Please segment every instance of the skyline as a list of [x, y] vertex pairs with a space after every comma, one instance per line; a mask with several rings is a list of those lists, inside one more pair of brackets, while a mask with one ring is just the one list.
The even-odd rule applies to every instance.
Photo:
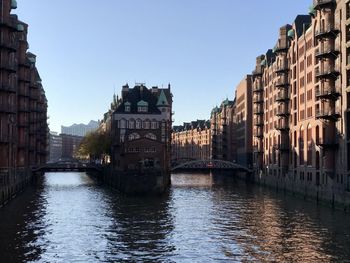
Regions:
[[[267, 3], [250, 1], [239, 5], [230, 1], [221, 1], [221, 6], [213, 1], [199, 1], [166, 3], [155, 0], [144, 3], [139, 0], [124, 2], [119, 1], [105, 5], [97, 5], [90, 1], [53, 1], [49, 4], [42, 0], [32, 2], [18, 1], [18, 9], [12, 12], [19, 15], [20, 19], [29, 24], [29, 35], [30, 51], [38, 55], [37, 64], [48, 99], [50, 130], [59, 132], [61, 125], [70, 125], [74, 123], [85, 123], [102, 118], [104, 112], [108, 109], [114, 92], [119, 96], [121, 86], [128, 82], [131, 86], [136, 82], [145, 82], [148, 87], [155, 85], [165, 86], [170, 82], [174, 96], [175, 125], [195, 119], [207, 119], [212, 108], [226, 98], [233, 99], [235, 87], [246, 74], [250, 74], [254, 67], [256, 57], [275, 45], [280, 27], [285, 24], [292, 24], [296, 14], [306, 14], [312, 1], [306, 0], [297, 3], [291, 0], [285, 1], [283, 6], [276, 0]], [[262, 16], [268, 12], [284, 14], [280, 17]], [[203, 103], [198, 103], [193, 107], [194, 99]], [[96, 37], [99, 33], [104, 39]], [[80, 11], [84, 3], [84, 12]]]

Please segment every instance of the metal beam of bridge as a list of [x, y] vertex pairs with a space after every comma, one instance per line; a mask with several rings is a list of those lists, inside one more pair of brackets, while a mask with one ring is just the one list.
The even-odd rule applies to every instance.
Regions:
[[248, 172], [252, 172], [252, 170], [244, 166], [232, 162], [221, 160], [212, 159], [208, 160], [196, 160], [183, 163], [172, 167], [172, 171], [179, 170], [192, 170], [196, 169], [221, 170], [234, 170]]

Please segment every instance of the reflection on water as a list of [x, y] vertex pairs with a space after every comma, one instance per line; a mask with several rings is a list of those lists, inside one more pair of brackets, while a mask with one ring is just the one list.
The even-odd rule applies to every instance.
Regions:
[[95, 184], [89, 177], [82, 173], [50, 173], [0, 211], [0, 262], [128, 262], [136, 260], [154, 262], [212, 262], [221, 260], [231, 262], [263, 261], [294, 262], [343, 262], [350, 259], [350, 215], [346, 215], [341, 212], [333, 212], [327, 208], [315, 207], [313, 203], [309, 203], [234, 180], [232, 176], [226, 176], [206, 174], [178, 174], [172, 176], [172, 189], [162, 197], [132, 198], [124, 196]]

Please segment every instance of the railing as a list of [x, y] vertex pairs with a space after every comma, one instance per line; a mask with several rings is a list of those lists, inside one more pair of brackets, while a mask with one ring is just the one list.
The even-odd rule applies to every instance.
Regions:
[[335, 76], [339, 75], [339, 68], [336, 66], [326, 66], [322, 68], [317, 68], [315, 71], [315, 76], [318, 77], [324, 77], [332, 75]]
[[253, 87], [253, 92], [263, 92], [264, 91], [264, 87], [260, 84]]
[[262, 69], [257, 69], [252, 72], [253, 77], [261, 76], [262, 74]]
[[336, 98], [336, 97], [340, 96], [341, 92], [340, 87], [337, 85], [333, 86], [322, 86], [319, 88], [315, 90], [315, 96], [318, 97], [332, 97]]
[[327, 147], [328, 146], [332, 147], [333, 146], [337, 146], [339, 144], [338, 139], [338, 137], [336, 136], [333, 137], [319, 138], [316, 139], [316, 145], [323, 147]]
[[261, 129], [257, 129], [259, 130], [254, 130], [253, 133], [254, 138], [255, 137], [262, 138], [263, 136], [263, 130]]
[[16, 88], [15, 85], [13, 85], [9, 83], [5, 84], [7, 83], [1, 83], [0, 86], [0, 90], [5, 91], [11, 92], [14, 93], [16, 92]]
[[283, 87], [289, 85], [289, 82], [287, 77], [282, 77], [284, 78], [280, 78], [276, 81], [275, 86], [276, 87]]
[[256, 153], [263, 153], [264, 152], [263, 147], [260, 147], [255, 145], [254, 147], [253, 145], [253, 152]]
[[289, 128], [289, 126], [287, 122], [277, 122], [275, 126], [275, 129], [280, 130], [288, 130]]
[[321, 28], [317, 28], [315, 32], [315, 36], [318, 37], [323, 37], [325, 35], [331, 34], [336, 35], [339, 31], [339, 27], [334, 25], [335, 24], [329, 24]]
[[17, 42], [14, 41], [10, 39], [0, 38], [0, 46], [6, 48], [11, 49], [9, 50], [16, 51], [17, 49]]
[[319, 109], [317, 110], [316, 108], [316, 118], [328, 119], [333, 120], [337, 119], [341, 116], [339, 112], [335, 110], [331, 109], [325, 110]]
[[17, 71], [16, 65], [15, 63], [11, 61], [12, 62], [8, 61], [2, 61], [0, 66], [2, 70], [3, 69], [10, 70], [10, 71], [15, 72]]
[[16, 109], [15, 105], [4, 104], [0, 104], [0, 112], [9, 113], [16, 113]]
[[339, 48], [337, 47], [336, 47], [329, 45], [330, 46], [326, 45], [328, 46], [324, 46], [320, 48], [318, 48], [316, 49], [315, 54], [316, 57], [320, 57], [325, 55], [332, 54], [336, 57], [339, 52]]
[[263, 103], [264, 102], [264, 98], [263, 95], [255, 95], [253, 98], [253, 103]]
[[279, 116], [285, 116], [290, 114], [289, 111], [287, 107], [281, 107], [277, 109], [276, 115]]
[[321, 5], [334, 4], [335, 2], [335, 0], [314, 0], [313, 3], [314, 8], [317, 8], [323, 6]]
[[283, 101], [291, 99], [289, 98], [289, 94], [286, 92], [280, 92], [282, 93], [278, 93], [276, 97], [276, 101]]
[[277, 65], [275, 68], [275, 73], [280, 73], [286, 71], [288, 71], [289, 67], [288, 69], [288, 63], [282, 63], [281, 65]]
[[255, 118], [253, 122], [254, 126], [263, 126], [264, 125], [264, 121], [263, 118]]
[[253, 109], [253, 113], [257, 115], [263, 114], [264, 112], [264, 111], [263, 107], [256, 107]]
[[283, 143], [281, 144], [276, 144], [275, 143], [274, 148], [280, 151], [288, 151], [290, 147], [290, 145], [288, 144]]

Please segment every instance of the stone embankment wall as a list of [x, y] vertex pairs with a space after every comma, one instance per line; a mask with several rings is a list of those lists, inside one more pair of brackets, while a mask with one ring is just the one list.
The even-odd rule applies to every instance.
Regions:
[[8, 169], [4, 170], [0, 170], [0, 208], [13, 198], [20, 192], [24, 190], [27, 185], [31, 182], [32, 176], [32, 172], [28, 169]]

